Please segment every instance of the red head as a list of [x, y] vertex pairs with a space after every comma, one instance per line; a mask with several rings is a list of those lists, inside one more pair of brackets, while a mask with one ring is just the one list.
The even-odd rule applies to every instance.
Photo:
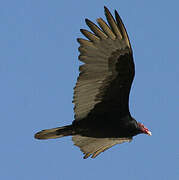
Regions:
[[138, 125], [142, 132], [143, 133], [148, 135], [151, 136], [153, 134], [147, 129], [149, 128], [146, 128], [143, 124], [138, 122]]

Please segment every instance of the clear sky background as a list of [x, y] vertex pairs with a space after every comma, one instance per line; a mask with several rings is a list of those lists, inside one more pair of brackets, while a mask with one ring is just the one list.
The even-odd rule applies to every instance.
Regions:
[[[170, 1], [156, 0], [145, 1], [139, 0], [98, 0], [83, 1], [55, 0], [51, 1], [43, 0], [18, 0], [14, 1], [2, 0], [0, 10], [0, 120], [0, 135], [1, 139], [0, 146], [0, 180], [71, 180], [111, 179], [130, 180], [150, 180], [154, 179], [161, 180], [179, 180], [179, 147], [178, 143], [179, 123], [179, 40], [179, 0]], [[94, 159], [83, 160], [83, 155], [77, 147], [73, 145], [70, 137], [55, 140], [39, 141], [33, 138], [35, 132], [44, 129], [70, 124], [73, 119], [73, 109], [72, 98], [73, 90], [78, 74], [78, 44], [75, 39], [81, 36], [79, 29], [87, 27], [83, 19], [88, 18], [94, 21], [99, 17], [104, 17], [104, 4], [113, 12], [117, 9], [125, 24], [133, 47], [136, 69], [136, 74], [130, 97], [130, 107], [132, 115], [139, 121], [144, 123], [152, 132], [153, 136], [137, 135], [132, 142], [115, 146]]]

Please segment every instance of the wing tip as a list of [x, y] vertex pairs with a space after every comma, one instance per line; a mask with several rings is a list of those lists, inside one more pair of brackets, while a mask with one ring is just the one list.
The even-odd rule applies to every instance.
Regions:
[[109, 10], [104, 4], [104, 11], [109, 11]]
[[91, 21], [87, 18], [85, 18], [85, 21], [88, 26], [88, 23]]

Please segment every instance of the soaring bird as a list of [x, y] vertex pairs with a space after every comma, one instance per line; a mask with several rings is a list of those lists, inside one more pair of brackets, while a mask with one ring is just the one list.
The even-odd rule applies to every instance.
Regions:
[[80, 32], [88, 39], [76, 38], [80, 45], [79, 50], [80, 53], [79, 60], [84, 63], [79, 69], [80, 73], [75, 87], [73, 100], [74, 106], [74, 120], [71, 125], [43, 130], [35, 134], [35, 139], [49, 139], [58, 138], [66, 136], [71, 136], [75, 146], [78, 146], [83, 153], [86, 160], [90, 155], [93, 159], [102, 152], [117, 144], [125, 142], [130, 142], [134, 136], [143, 133], [151, 136], [151, 133], [143, 124], [136, 121], [131, 115], [129, 108], [129, 95], [135, 72], [133, 57], [133, 54], [129, 38], [123, 23], [117, 11], [115, 9], [115, 19], [113, 17], [108, 9], [104, 6], [105, 15], [107, 20], [107, 24], [101, 17], [97, 19], [98, 26], [88, 19], [85, 19], [86, 23], [92, 32], [81, 28]]

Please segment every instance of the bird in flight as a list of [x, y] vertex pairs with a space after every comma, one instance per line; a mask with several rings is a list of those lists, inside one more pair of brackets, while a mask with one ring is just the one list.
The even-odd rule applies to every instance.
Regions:
[[80, 53], [79, 60], [84, 63], [79, 69], [80, 73], [74, 90], [74, 95], [73, 100], [75, 117], [74, 115], [74, 120], [71, 125], [43, 130], [35, 134], [35, 139], [49, 139], [58, 138], [66, 136], [71, 136], [75, 146], [78, 146], [83, 153], [85, 159], [90, 156], [94, 158], [101, 153], [115, 145], [125, 142], [130, 142], [134, 136], [142, 133], [144, 134], [151, 135], [151, 133], [143, 124], [136, 121], [131, 115], [129, 109], [129, 95], [135, 72], [132, 49], [125, 27], [117, 11], [115, 9], [115, 19], [113, 17], [108, 9], [104, 6], [105, 15], [107, 20], [107, 24], [101, 17], [97, 19], [98, 26], [89, 20], [85, 19], [86, 23], [92, 32], [84, 29], [79, 30], [87, 39], [78, 38], [77, 40], [80, 44], [79, 51]]

